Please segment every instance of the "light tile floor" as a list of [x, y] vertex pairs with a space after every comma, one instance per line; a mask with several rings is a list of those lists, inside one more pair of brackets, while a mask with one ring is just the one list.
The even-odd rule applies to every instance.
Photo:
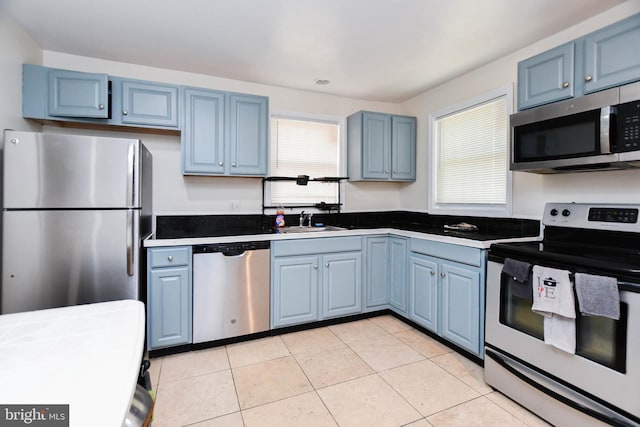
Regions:
[[389, 314], [378, 317], [203, 350], [152, 359], [151, 372], [153, 386], [157, 395], [153, 426], [235, 427], [272, 426], [282, 427], [291, 426], [414, 426], [547, 426], [545, 422], [483, 383], [483, 368]]

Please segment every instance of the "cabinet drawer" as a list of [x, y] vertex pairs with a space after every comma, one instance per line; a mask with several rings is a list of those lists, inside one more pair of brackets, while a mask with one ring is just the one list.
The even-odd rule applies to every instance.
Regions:
[[302, 255], [338, 252], [362, 251], [362, 237], [329, 237], [327, 238], [317, 238], [283, 241], [274, 241], [271, 248], [272, 256], [283, 256]]
[[411, 251], [444, 259], [455, 261], [469, 265], [481, 267], [483, 263], [482, 250], [480, 249], [459, 245], [427, 240], [412, 238], [410, 243], [411, 247]]
[[180, 266], [189, 264], [190, 258], [190, 247], [184, 247], [154, 248], [149, 249], [149, 260], [150, 268], [156, 268]]

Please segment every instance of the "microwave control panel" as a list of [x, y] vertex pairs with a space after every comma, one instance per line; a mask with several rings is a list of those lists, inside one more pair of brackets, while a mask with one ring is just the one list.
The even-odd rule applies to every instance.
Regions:
[[617, 107], [618, 119], [618, 151], [625, 151], [640, 150], [640, 102], [635, 101], [624, 104], [622, 104]]

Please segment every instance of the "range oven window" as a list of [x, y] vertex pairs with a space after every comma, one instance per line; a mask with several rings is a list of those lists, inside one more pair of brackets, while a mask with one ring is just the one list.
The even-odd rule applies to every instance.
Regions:
[[[620, 313], [620, 320], [615, 320], [603, 317], [582, 316], [577, 309], [576, 318], [576, 354], [622, 373], [626, 373], [627, 331], [628, 308], [626, 303], [621, 302]], [[544, 340], [544, 317], [530, 309], [533, 303], [532, 288], [514, 280], [511, 276], [502, 272], [501, 277], [500, 302], [500, 311], [499, 315], [500, 323], [540, 340]]]

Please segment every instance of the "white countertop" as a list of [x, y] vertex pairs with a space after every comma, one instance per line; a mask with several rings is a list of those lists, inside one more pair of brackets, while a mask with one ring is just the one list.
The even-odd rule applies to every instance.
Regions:
[[144, 348], [145, 314], [143, 302], [124, 300], [4, 315], [0, 315], [0, 404], [40, 405], [45, 404], [69, 404], [70, 427], [99, 426], [112, 427], [122, 425], [135, 389]]
[[379, 228], [377, 229], [362, 229], [331, 231], [312, 231], [305, 233], [266, 234], [192, 238], [160, 239], [149, 238], [144, 241], [144, 246], [149, 247], [195, 245], [221, 243], [231, 243], [253, 241], [262, 241], [267, 240], [271, 241], [331, 237], [361, 236], [382, 235], [389, 234], [389, 235], [412, 238], [417, 238], [483, 249], [489, 248], [492, 243], [497, 243], [539, 240], [541, 237], [530, 237], [514, 238], [495, 240], [478, 240], [435, 234], [430, 234], [421, 232], [407, 231], [391, 228]]

